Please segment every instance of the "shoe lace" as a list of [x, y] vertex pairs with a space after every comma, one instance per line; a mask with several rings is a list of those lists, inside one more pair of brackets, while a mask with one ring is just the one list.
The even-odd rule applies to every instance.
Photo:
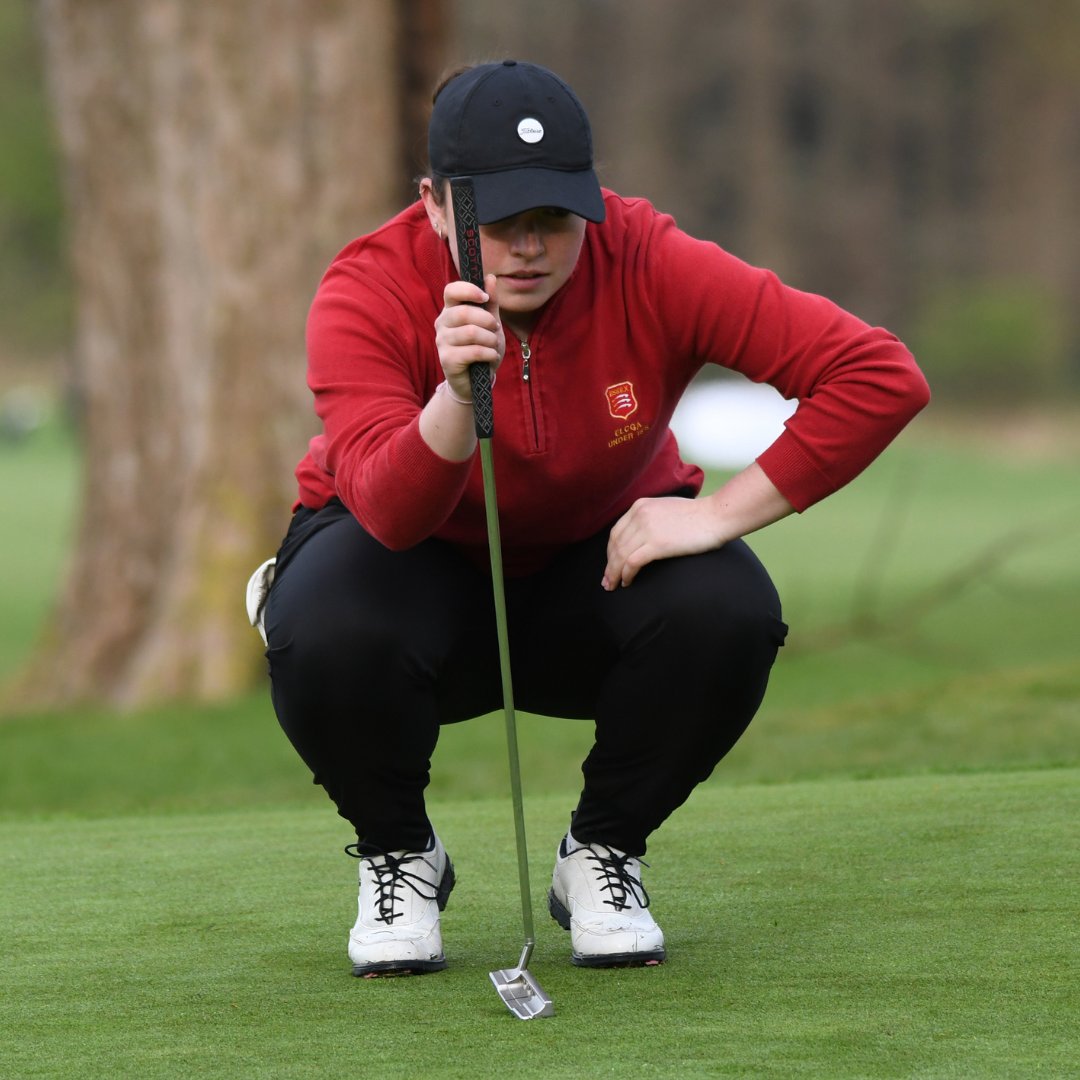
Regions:
[[[596, 864], [596, 873], [604, 879], [604, 884], [600, 886], [600, 891], [610, 893], [604, 903], [619, 911], [625, 910], [631, 906], [631, 900], [643, 909], [649, 907], [650, 899], [639, 877], [635, 877], [630, 868], [631, 862], [640, 862], [637, 858], [608, 848], [606, 854], [589, 844], [589, 859]], [[641, 863], [644, 867], [649, 864]]]
[[430, 880], [405, 868], [405, 864], [424, 861], [424, 852], [405, 852], [399, 856], [385, 852], [377, 854], [361, 853], [358, 849], [359, 845], [350, 845], [345, 849], [348, 854], [366, 861], [375, 879], [376, 920], [390, 924], [405, 913], [397, 908], [403, 902], [398, 890], [407, 887], [423, 900], [437, 899], [437, 890]]

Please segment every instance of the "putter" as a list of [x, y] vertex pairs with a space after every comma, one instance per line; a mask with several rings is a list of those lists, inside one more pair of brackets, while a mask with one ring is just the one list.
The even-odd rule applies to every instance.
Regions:
[[[480, 449], [487, 528], [495, 606], [511, 789], [513, 806], [523, 927], [525, 941], [517, 966], [490, 972], [489, 977], [507, 1008], [518, 1018], [524, 1020], [555, 1015], [553, 1002], [527, 968], [535, 943], [516, 725], [512, 687], [500, 537], [491, 444], [493, 432], [492, 382], [490, 364], [473, 363], [470, 372], [475, 427]], [[474, 192], [471, 177], [457, 177], [450, 180], [461, 279], [484, 288], [484, 278]]]

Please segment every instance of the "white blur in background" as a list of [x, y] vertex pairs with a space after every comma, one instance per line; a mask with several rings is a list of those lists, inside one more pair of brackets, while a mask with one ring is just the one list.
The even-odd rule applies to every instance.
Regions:
[[782, 433], [785, 420], [795, 411], [798, 401], [787, 401], [769, 385], [724, 379], [698, 383], [691, 386], [676, 409], [671, 424], [678, 440], [682, 458], [703, 467], [738, 469], [747, 466]]

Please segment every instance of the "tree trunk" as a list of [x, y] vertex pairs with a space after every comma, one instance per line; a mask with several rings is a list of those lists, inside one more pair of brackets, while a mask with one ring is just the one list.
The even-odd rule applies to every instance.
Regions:
[[405, 157], [398, 55], [409, 47], [402, 6], [383, 0], [39, 0], [39, 13], [66, 177], [77, 302], [76, 355], [85, 452], [82, 510], [68, 576], [49, 635], [25, 682], [33, 702], [100, 700], [129, 705], [176, 696], [210, 699], [238, 691], [261, 665], [259, 641], [245, 619], [242, 591], [250, 570], [278, 546], [295, 493], [292, 473], [313, 423], [304, 378], [304, 322], [318, 278], [336, 249], [404, 205], [400, 170]]

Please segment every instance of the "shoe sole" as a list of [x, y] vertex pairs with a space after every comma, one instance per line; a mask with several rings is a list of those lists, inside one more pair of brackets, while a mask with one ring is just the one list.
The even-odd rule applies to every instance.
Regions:
[[[352, 975], [361, 978], [380, 978], [430, 973], [443, 970], [448, 966], [444, 956], [429, 960], [394, 960], [375, 962], [368, 964], [353, 964]], [[456, 883], [456, 876], [452, 862], [448, 856], [447, 866], [436, 892], [436, 899], [439, 911], [445, 910], [449, 896]]]
[[443, 970], [448, 966], [445, 957], [434, 960], [387, 961], [373, 963], [365, 965], [353, 965], [352, 973], [355, 977], [364, 978], [379, 978], [425, 974]]
[[[597, 968], [614, 967], [658, 966], [666, 960], [666, 950], [662, 948], [646, 952], [599, 954], [581, 954], [573, 952], [571, 956], [571, 963], [576, 966]], [[549, 912], [554, 920], [566, 931], [571, 930], [571, 916], [568, 910], [558, 899], [552, 888], [548, 895]]]

